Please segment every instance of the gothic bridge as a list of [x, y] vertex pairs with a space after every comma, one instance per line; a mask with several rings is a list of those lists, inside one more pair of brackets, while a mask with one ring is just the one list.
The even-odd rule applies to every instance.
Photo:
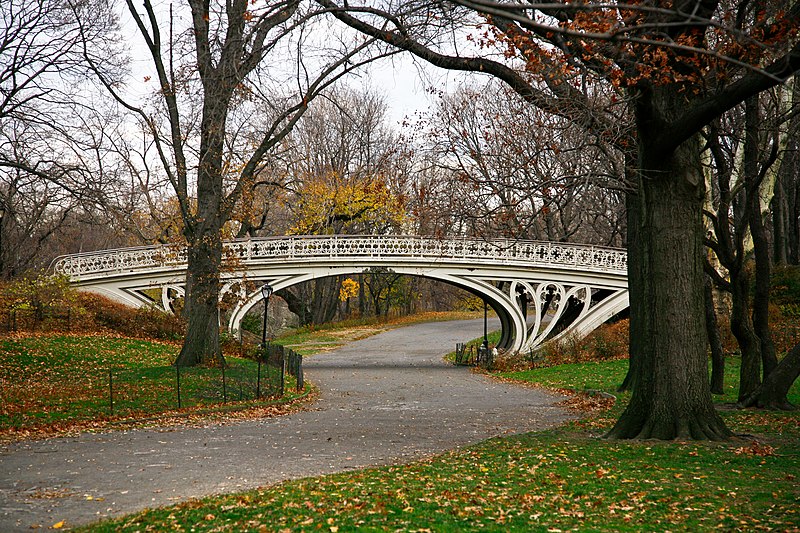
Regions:
[[[482, 298], [494, 309], [501, 321], [502, 333], [498, 348], [514, 351], [528, 351], [548, 340], [571, 334], [583, 336], [628, 306], [626, 251], [618, 249], [565, 243], [507, 240], [447, 239], [411, 236], [286, 236], [229, 241], [225, 243], [226, 264], [222, 276], [222, 296], [236, 300], [227, 323], [230, 332], [237, 333], [242, 319], [249, 310], [261, 300], [260, 286], [267, 282], [277, 291], [299, 283], [328, 276], [356, 274], [370, 268], [388, 268], [396, 273], [437, 279], [462, 288]], [[102, 294], [130, 306], [157, 305], [169, 311], [173, 297], [183, 295], [187, 253], [184, 248], [166, 245], [108, 250], [62, 256], [54, 261], [53, 269], [68, 276], [76, 287]]]

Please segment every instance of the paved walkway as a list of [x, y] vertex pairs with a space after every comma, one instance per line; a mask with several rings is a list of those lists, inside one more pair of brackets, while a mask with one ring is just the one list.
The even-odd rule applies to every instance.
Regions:
[[141, 429], [17, 444], [0, 448], [0, 532], [21, 531], [37, 526], [48, 527], [64, 519], [67, 527], [206, 495], [243, 490], [291, 479], [371, 466], [407, 462], [494, 436], [547, 428], [566, 419], [569, 415], [552, 404], [560, 398], [538, 390], [496, 382], [463, 368], [443, 364], [440, 357], [458, 342], [481, 335], [481, 320], [423, 324], [394, 330], [359, 341], [333, 352], [305, 359], [306, 378], [319, 386], [322, 395], [311, 410], [283, 417], [193, 428]]

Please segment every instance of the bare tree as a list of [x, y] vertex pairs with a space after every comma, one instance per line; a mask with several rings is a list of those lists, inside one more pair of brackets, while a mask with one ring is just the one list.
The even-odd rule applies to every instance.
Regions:
[[[589, 87], [595, 83], [610, 84], [627, 101], [635, 124], [636, 141], [619, 143], [620, 151], [636, 149], [634, 175], [639, 190], [628, 219], [634, 238], [629, 240], [629, 284], [631, 295], [631, 357], [635, 367], [632, 399], [608, 437], [615, 438], [660, 438], [727, 439], [731, 433], [714, 409], [708, 385], [703, 287], [703, 237], [702, 212], [704, 192], [699, 131], [710, 121], [747, 98], [783, 82], [800, 68], [800, 2], [729, 3], [724, 1], [614, 4], [557, 2], [529, 4], [484, 0], [455, 2], [467, 9], [466, 13], [450, 4], [404, 3], [399, 13], [384, 5], [357, 6], [317, 0], [347, 25], [409, 52], [441, 68], [485, 73], [503, 80], [531, 104], [572, 121], [601, 138], [618, 131], [613, 117], [594, 104]], [[463, 17], [477, 13], [485, 15], [486, 25], [477, 50], [452, 52], [465, 26]]]
[[[285, 141], [284, 161], [288, 172], [285, 195], [290, 223], [285, 230], [298, 234], [377, 234], [396, 233], [406, 218], [403, 190], [406, 179], [407, 152], [398, 136], [387, 124], [385, 99], [372, 90], [359, 91], [342, 87], [327, 92], [303, 117]], [[332, 319], [338, 307], [341, 278], [325, 278], [287, 289], [283, 294], [292, 311], [309, 322], [324, 322]], [[364, 299], [358, 298], [362, 313]]]
[[[45, 0], [37, 2], [10, 0], [0, 4], [0, 184], [0, 204], [5, 212], [0, 229], [4, 245], [0, 253], [0, 275], [14, 274], [29, 268], [46, 266], [55, 253], [80, 251], [81, 246], [92, 246], [92, 235], [99, 246], [117, 242], [110, 231], [88, 229], [93, 222], [103, 221], [108, 228], [109, 215], [121, 198], [124, 187], [115, 172], [104, 165], [109, 119], [100, 102], [93, 98], [82, 53], [88, 38], [99, 57], [97, 67], [111, 77], [119, 70], [113, 36], [117, 24], [106, 3], [90, 1], [77, 3], [66, 0]], [[85, 228], [84, 238], [71, 238], [77, 225]]]
[[[127, 0], [126, 6], [148, 51], [156, 88], [151, 105], [131, 100], [121, 89], [98, 71], [99, 76], [109, 93], [136, 118], [150, 139], [156, 158], [150, 163], [166, 178], [178, 204], [188, 249], [185, 314], [188, 320], [188, 332], [176, 365], [224, 364], [219, 343], [219, 318], [220, 270], [222, 266], [222, 236], [224, 225], [232, 219], [242, 199], [248, 197], [263, 175], [268, 157], [289, 133], [314, 99], [337, 78], [357, 67], [370, 40], [352, 44], [336, 38], [321, 21], [316, 21], [317, 11], [302, 2], [290, 0], [253, 4], [247, 0], [215, 1], [187, 0], [166, 13], [147, 0], [140, 7]], [[93, 65], [97, 65], [88, 48], [85, 58]]]
[[516, 94], [501, 85], [489, 83], [475, 88], [465, 87], [453, 94], [441, 98], [435, 110], [426, 120], [425, 143], [434, 154], [432, 161], [451, 176], [454, 192], [448, 193], [451, 204], [450, 217], [462, 217], [476, 235], [582, 242], [609, 245], [620, 245], [624, 234], [624, 195], [618, 192], [626, 188], [623, 161], [612, 145], [599, 144], [583, 130], [562, 119], [528, 105]]

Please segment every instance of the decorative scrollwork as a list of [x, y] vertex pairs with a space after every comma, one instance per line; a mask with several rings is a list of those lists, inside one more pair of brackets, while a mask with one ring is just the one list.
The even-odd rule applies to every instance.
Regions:
[[[527, 266], [540, 266], [569, 267], [583, 270], [625, 273], [627, 265], [627, 253], [620, 249], [578, 244], [530, 241], [461, 239], [441, 239], [413, 236], [287, 236], [231, 241], [225, 243], [225, 257], [232, 258], [243, 266], [285, 261], [286, 259], [345, 258], [395, 259], [404, 257], [415, 258], [427, 258], [433, 261], [473, 262], [477, 264], [517, 264]], [[118, 273], [185, 268], [187, 259], [186, 248], [173, 245], [164, 245], [100, 251], [62, 256], [53, 261], [52, 270], [75, 279], [93, 278]]]

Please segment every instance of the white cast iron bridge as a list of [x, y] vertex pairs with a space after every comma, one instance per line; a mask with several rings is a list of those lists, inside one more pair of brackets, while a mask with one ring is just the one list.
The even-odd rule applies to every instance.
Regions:
[[[496, 312], [501, 321], [502, 333], [498, 348], [514, 352], [531, 350], [548, 340], [568, 335], [583, 336], [629, 305], [627, 285], [627, 252], [619, 249], [567, 243], [508, 240], [448, 239], [412, 236], [286, 236], [229, 241], [225, 243], [222, 298], [235, 300], [226, 327], [236, 335], [246, 313], [261, 300], [260, 286], [268, 282], [276, 291], [310, 280], [331, 276], [356, 274], [370, 268], [386, 268], [395, 273], [436, 279], [455, 285], [483, 298]], [[187, 261], [185, 248], [165, 245], [108, 250], [63, 256], [54, 261], [53, 269], [68, 276], [76, 287], [105, 295], [119, 302], [134, 306], [155, 305], [170, 311], [172, 299], [183, 295]]]

